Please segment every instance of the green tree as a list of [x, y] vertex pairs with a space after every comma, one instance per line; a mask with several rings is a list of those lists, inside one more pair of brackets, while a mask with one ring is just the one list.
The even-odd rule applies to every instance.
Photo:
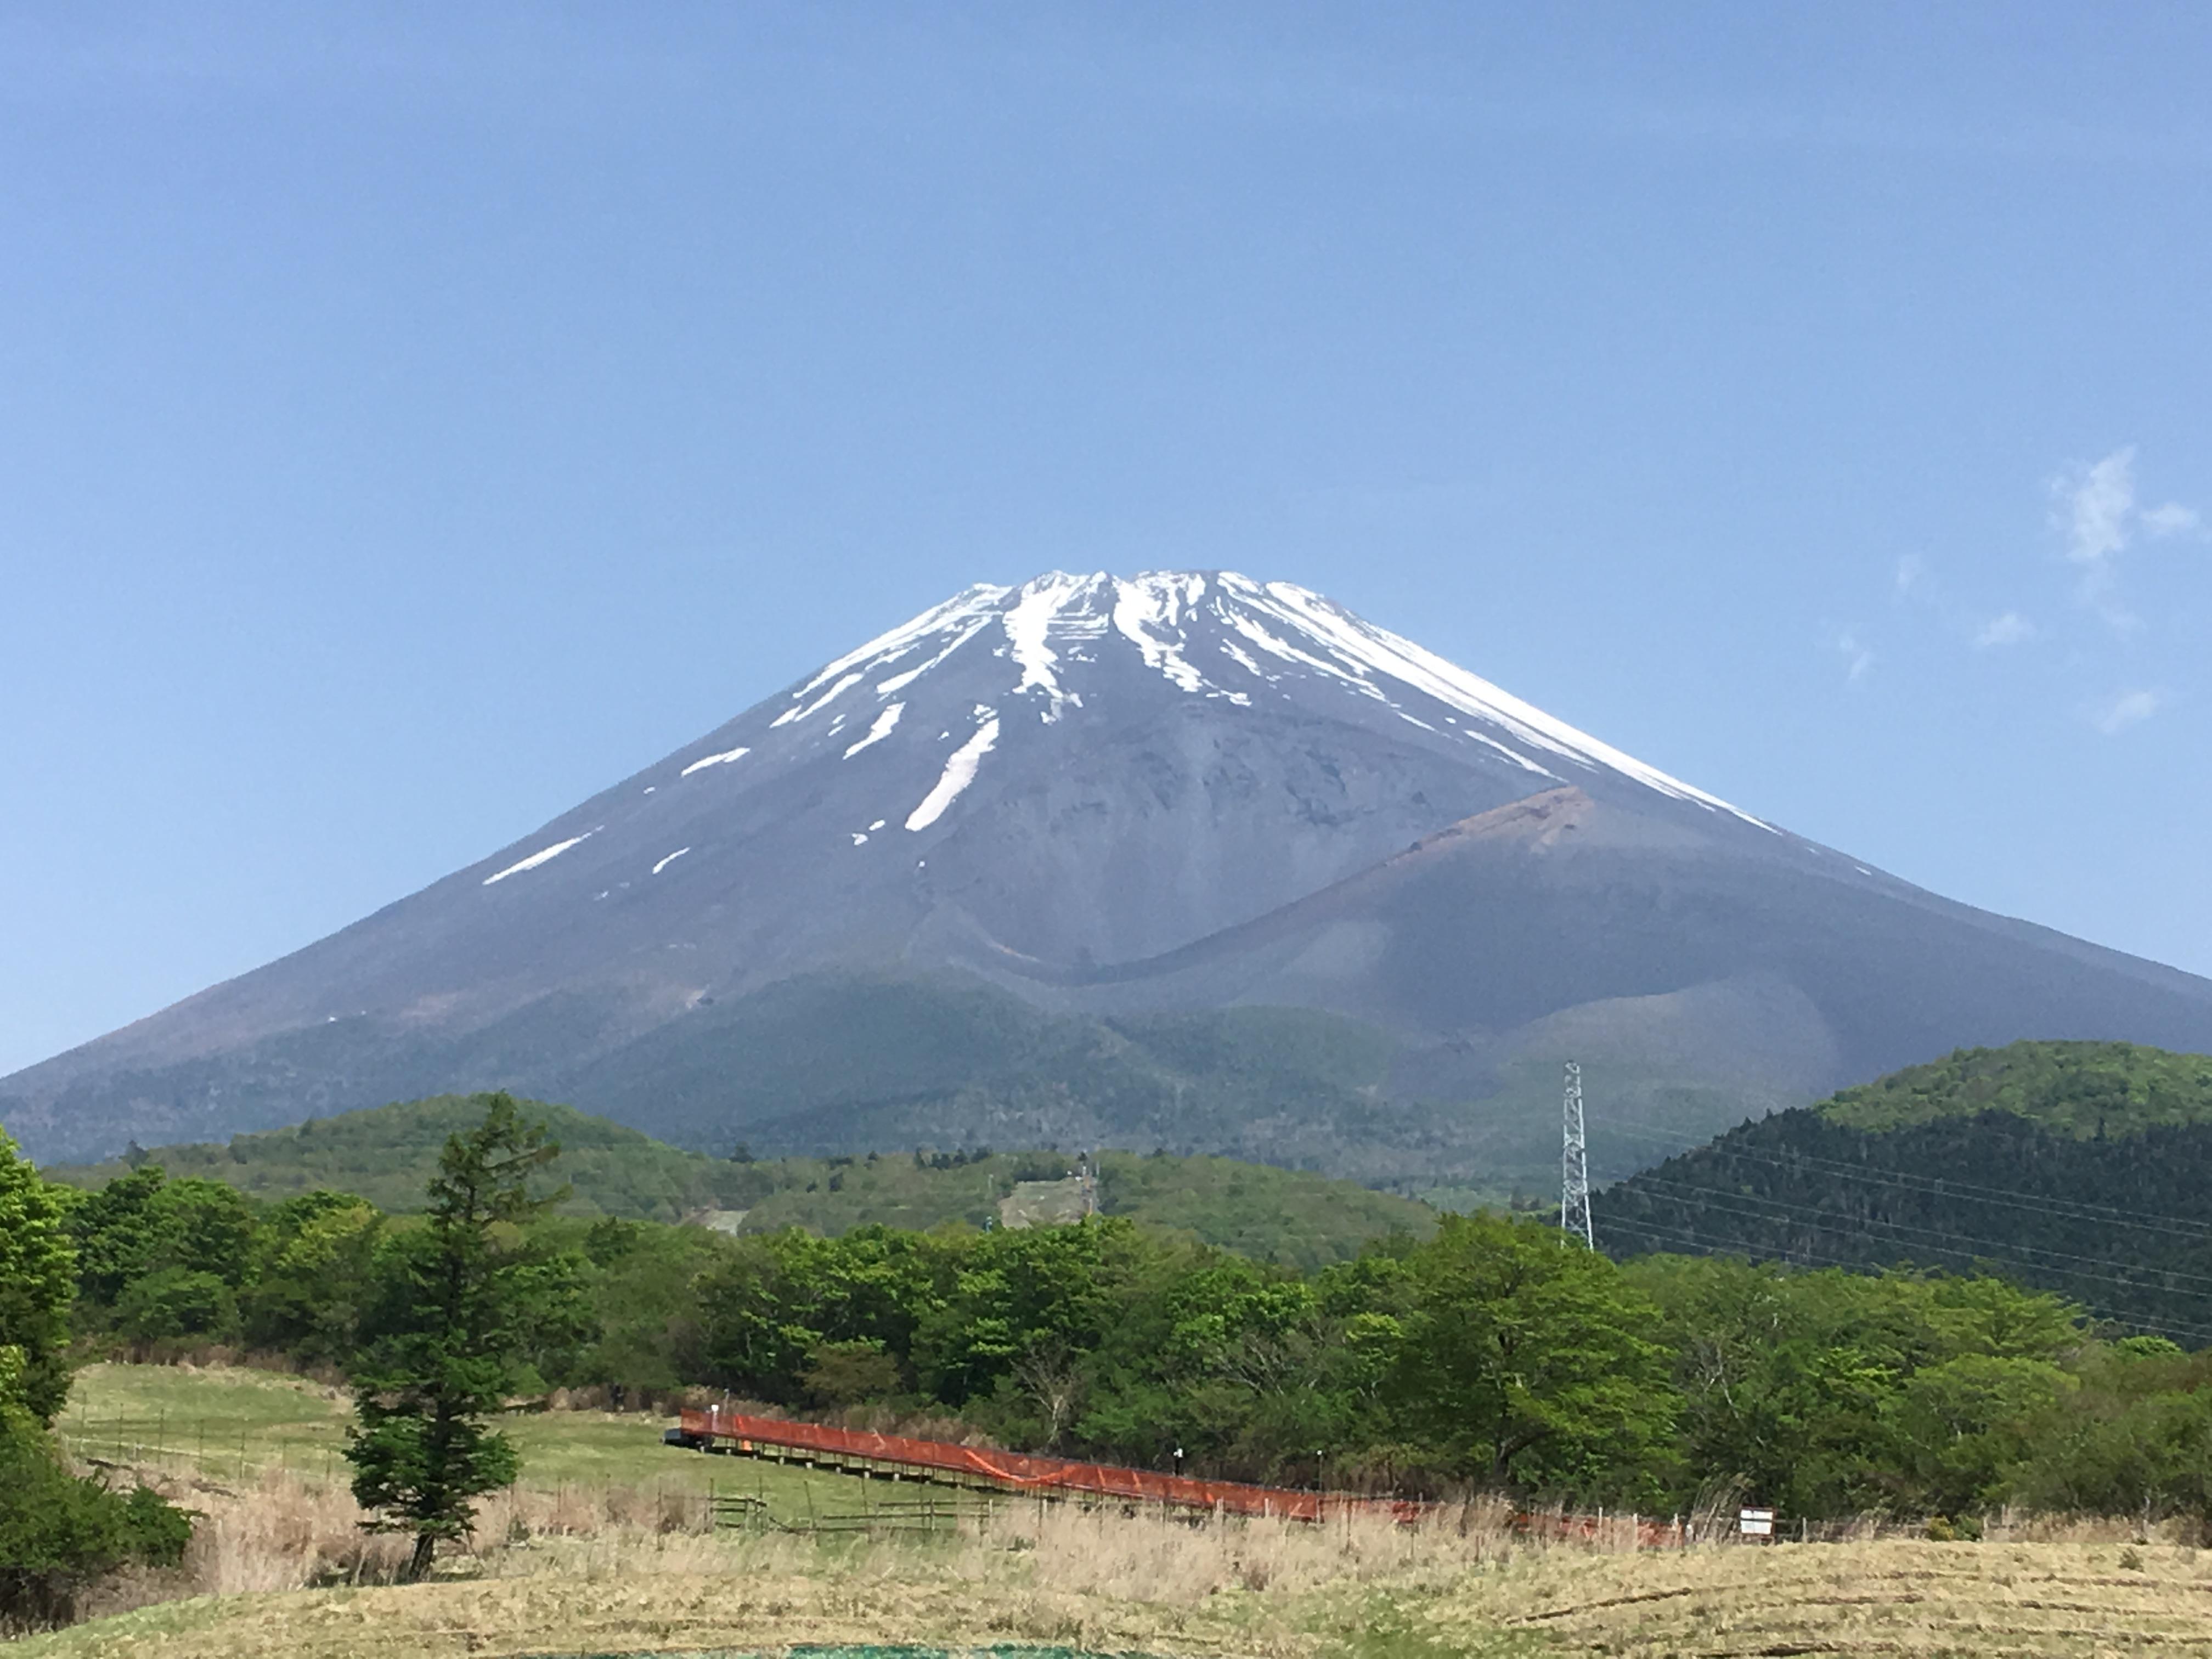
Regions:
[[127, 1284], [115, 1305], [115, 1329], [133, 1342], [153, 1343], [196, 1339], [209, 1340], [226, 1339], [234, 1334], [238, 1323], [237, 1299], [230, 1287], [216, 1273], [169, 1266]]
[[198, 1177], [169, 1181], [152, 1198], [148, 1208], [153, 1232], [153, 1266], [212, 1275], [235, 1290], [247, 1274], [258, 1222], [252, 1201], [234, 1188], [219, 1181]]
[[148, 1163], [109, 1182], [76, 1206], [69, 1220], [75, 1242], [80, 1291], [86, 1301], [98, 1309], [111, 1307], [126, 1284], [148, 1272], [155, 1256], [159, 1228], [152, 1204], [167, 1179], [162, 1166]]
[[1904, 1484], [1900, 1497], [1910, 1508], [1953, 1517], [1992, 1508], [2005, 1491], [2008, 1470], [2030, 1454], [2035, 1425], [2059, 1413], [2078, 1381], [2046, 1360], [1970, 1352], [1917, 1371], [1883, 1404], [1882, 1420], [1894, 1443], [1890, 1460]]
[[379, 1245], [384, 1237], [385, 1218], [372, 1205], [352, 1194], [319, 1189], [286, 1200], [270, 1209], [256, 1237], [253, 1262], [239, 1297], [245, 1335], [250, 1344], [282, 1351], [310, 1363], [343, 1364], [352, 1357], [364, 1303], [370, 1293]]
[[532, 1195], [529, 1181], [559, 1154], [543, 1125], [524, 1121], [513, 1098], [502, 1092], [483, 1097], [484, 1118], [477, 1129], [449, 1137], [432, 1182], [426, 1225], [393, 1239], [356, 1373], [357, 1418], [344, 1455], [354, 1468], [353, 1492], [376, 1529], [414, 1534], [410, 1577], [426, 1572], [440, 1541], [465, 1536], [473, 1524], [474, 1499], [513, 1480], [519, 1463], [512, 1444], [487, 1422], [526, 1376], [522, 1358], [550, 1333], [580, 1323], [575, 1262], [535, 1244], [518, 1226], [563, 1194]]
[[1097, 1218], [1074, 1224], [997, 1231], [969, 1239], [947, 1285], [914, 1330], [913, 1345], [915, 1371], [937, 1398], [953, 1406], [989, 1396], [1003, 1379], [1015, 1379], [1024, 1361], [1088, 1351], [1097, 1346], [1109, 1323], [1115, 1304], [1105, 1269], [1107, 1255], [1132, 1232], [1132, 1224], [1118, 1218]]
[[[252, 1267], [258, 1223], [252, 1202], [233, 1187], [206, 1178], [169, 1181], [161, 1165], [148, 1163], [76, 1203], [69, 1222], [76, 1243], [79, 1288], [87, 1304], [100, 1316], [118, 1307], [131, 1287], [156, 1274], [173, 1272], [215, 1279], [233, 1292], [244, 1284]], [[167, 1334], [225, 1335], [228, 1330], [193, 1329]]]
[[807, 1353], [828, 1338], [809, 1318], [812, 1275], [808, 1273], [811, 1242], [795, 1233], [736, 1239], [722, 1262], [700, 1273], [694, 1288], [708, 1381], [750, 1396], [781, 1404], [796, 1403]]
[[1401, 1420], [1445, 1467], [1498, 1486], [1545, 1490], [1577, 1499], [1602, 1493], [1638, 1502], [1665, 1453], [1678, 1401], [1668, 1378], [1667, 1352], [1655, 1340], [1658, 1313], [1606, 1257], [1565, 1241], [1556, 1229], [1534, 1222], [1481, 1215], [1444, 1218], [1434, 1240], [1414, 1248], [1405, 1258], [1416, 1299], [1405, 1317], [1394, 1391]]
[[796, 1230], [734, 1240], [696, 1279], [695, 1291], [707, 1376], [719, 1384], [779, 1403], [797, 1404], [807, 1395], [803, 1378], [811, 1356], [824, 1345], [868, 1343], [898, 1362], [902, 1374], [915, 1346], [917, 1324], [939, 1299], [934, 1287], [973, 1244], [871, 1225], [835, 1239], [822, 1239]]
[[605, 1217], [585, 1230], [581, 1245], [591, 1267], [589, 1291], [595, 1337], [560, 1379], [565, 1382], [606, 1385], [618, 1400], [634, 1394], [670, 1391], [707, 1376], [699, 1301], [693, 1291], [694, 1280], [731, 1252], [729, 1237], [705, 1228], [660, 1226]]
[[2032, 1508], [2063, 1512], [2135, 1516], [2144, 1523], [2166, 1515], [2190, 1517], [2205, 1541], [2212, 1541], [2212, 1352], [2186, 1355], [2159, 1339], [2133, 1338], [2093, 1350], [2081, 1358], [2079, 1394], [2047, 1411], [2023, 1433], [2024, 1455], [2010, 1471], [2008, 1497]]
[[17, 1152], [14, 1141], [0, 1131], [0, 1369], [9, 1379], [0, 1389], [0, 1410], [14, 1407], [46, 1424], [58, 1413], [68, 1393], [68, 1318], [76, 1265], [61, 1198]]
[[2056, 1297], [1987, 1278], [1796, 1270], [1729, 1257], [1644, 1257], [1623, 1272], [1664, 1310], [1663, 1334], [1684, 1400], [1679, 1442], [1692, 1479], [1741, 1482], [1751, 1497], [1799, 1516], [1835, 1516], [1866, 1510], [1958, 1513], [1991, 1496], [2019, 1415], [2058, 1387], [2052, 1368], [2083, 1342], [2076, 1310]]
[[811, 1352], [800, 1380], [808, 1404], [833, 1410], [883, 1398], [897, 1393], [902, 1381], [897, 1361], [873, 1340], [818, 1343]]
[[173, 1565], [190, 1536], [190, 1518], [143, 1486], [119, 1496], [96, 1481], [70, 1476], [45, 1429], [66, 1399], [70, 1380], [64, 1355], [76, 1263], [64, 1220], [65, 1200], [18, 1156], [13, 1140], [0, 1132], [0, 1624], [62, 1623], [70, 1616], [82, 1588], [126, 1561]]
[[[1320, 1482], [1331, 1458], [1337, 1471], [1380, 1435], [1375, 1386], [1397, 1346], [1398, 1325], [1346, 1291], [1336, 1268], [1313, 1282], [1225, 1254], [1179, 1264], [1168, 1283], [1151, 1290], [1109, 1333], [1103, 1369], [1114, 1380], [1081, 1423], [1087, 1436], [1135, 1438], [1124, 1455], [1156, 1457], [1162, 1431], [1185, 1450], [1191, 1469], [1270, 1481]], [[1122, 1340], [1121, 1325], [1134, 1325], [1135, 1344]]]

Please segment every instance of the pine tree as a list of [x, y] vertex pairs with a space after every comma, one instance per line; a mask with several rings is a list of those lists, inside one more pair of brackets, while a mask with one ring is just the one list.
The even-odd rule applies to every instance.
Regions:
[[511, 1443], [489, 1424], [524, 1376], [523, 1358], [534, 1346], [578, 1319], [581, 1302], [569, 1264], [533, 1246], [520, 1225], [566, 1194], [532, 1196], [529, 1180], [559, 1154], [544, 1124], [524, 1121], [513, 1098], [503, 1092], [484, 1097], [485, 1117], [474, 1131], [449, 1137], [431, 1182], [427, 1225], [393, 1241], [356, 1374], [357, 1423], [344, 1455], [354, 1468], [353, 1492], [377, 1530], [414, 1534], [410, 1578], [426, 1573], [440, 1541], [465, 1536], [473, 1525], [475, 1499], [514, 1480], [519, 1461]]

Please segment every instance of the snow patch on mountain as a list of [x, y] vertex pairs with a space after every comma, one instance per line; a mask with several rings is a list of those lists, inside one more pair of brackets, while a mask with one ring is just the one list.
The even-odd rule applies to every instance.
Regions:
[[950, 641], [928, 659], [915, 668], [902, 672], [878, 683], [875, 689], [878, 697], [896, 695], [941, 664], [957, 650], [990, 626], [991, 617], [987, 614], [967, 618], [954, 629]]
[[738, 747], [728, 750], [709, 755], [695, 761], [683, 768], [679, 776], [689, 776], [704, 769], [716, 765], [732, 763], [752, 752], [748, 747]]
[[803, 701], [819, 686], [859, 666], [867, 672], [910, 653], [923, 641], [966, 623], [984, 625], [1012, 589], [989, 584], [977, 584], [824, 665], [793, 695], [796, 701]]
[[1301, 665], [1341, 682], [1364, 696], [1388, 702], [1387, 695], [1363, 677], [1355, 663], [1340, 666], [1286, 641], [1267, 628], [1260, 620], [1241, 611], [1224, 607], [1222, 618], [1256, 647], [1293, 665]]
[[1219, 651], [1255, 678], [1269, 684], [1275, 684], [1281, 677], [1267, 673], [1253, 657], [1233, 641], [1224, 641], [1219, 643]]
[[983, 757], [995, 747], [1001, 729], [997, 714], [985, 710], [980, 712], [987, 716], [975, 732], [948, 757], [939, 781], [906, 819], [904, 827], [910, 831], [919, 831], [935, 823], [974, 781]]
[[898, 723], [906, 705], [902, 702], [894, 702], [879, 712], [866, 735], [843, 750], [843, 758], [849, 759], [890, 734]]
[[848, 672], [840, 677], [829, 689], [810, 702], [798, 704], [779, 714], [771, 722], [772, 728], [806, 719], [857, 684], [865, 677], [860, 672]]
[[1042, 718], [1048, 724], [1058, 720], [1063, 704], [1082, 705], [1080, 696], [1064, 690], [1054, 673], [1060, 659], [1050, 643], [1055, 622], [1066, 623], [1065, 614], [1072, 604], [1092, 592], [1098, 579], [1074, 577], [1057, 572], [1024, 586], [1002, 623], [1014, 660], [1023, 676], [1013, 690], [1016, 696], [1042, 690], [1049, 701]]
[[484, 878], [481, 885], [489, 886], [513, 876], [540, 866], [587, 839], [593, 832], [586, 832], [545, 848]]
[[1207, 590], [1203, 574], [1154, 574], [1114, 583], [1113, 626], [1136, 646], [1146, 665], [1157, 671], [1183, 691], [1197, 692], [1209, 688], [1207, 680], [1185, 657], [1180, 627], [1183, 612], [1195, 606]]

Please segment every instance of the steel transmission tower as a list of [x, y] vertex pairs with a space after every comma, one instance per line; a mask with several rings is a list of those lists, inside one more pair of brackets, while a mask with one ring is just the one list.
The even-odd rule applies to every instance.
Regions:
[[1583, 1106], [1579, 1063], [1566, 1062], [1563, 1104], [1563, 1145], [1560, 1223], [1563, 1232], [1579, 1237], [1587, 1247], [1595, 1248], [1589, 1206]]

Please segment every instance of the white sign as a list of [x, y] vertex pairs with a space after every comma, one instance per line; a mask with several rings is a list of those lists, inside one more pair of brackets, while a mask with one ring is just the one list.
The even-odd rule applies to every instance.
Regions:
[[1744, 1508], [1740, 1510], [1739, 1523], [1740, 1534], [1770, 1537], [1774, 1532], [1775, 1511], [1771, 1509]]

